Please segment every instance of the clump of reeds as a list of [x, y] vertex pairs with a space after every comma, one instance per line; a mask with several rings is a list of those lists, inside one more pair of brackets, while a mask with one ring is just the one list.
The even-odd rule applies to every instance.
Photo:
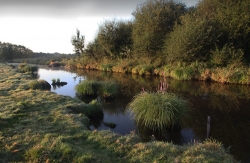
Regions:
[[117, 95], [118, 89], [118, 84], [116, 82], [112, 81], [104, 81], [100, 83], [101, 87], [101, 90], [102, 96], [107, 97], [111, 97], [115, 95], [116, 93]]
[[106, 81], [88, 80], [84, 80], [83, 82], [77, 85], [76, 84], [75, 90], [76, 90], [78, 94], [86, 96], [87, 95], [95, 95], [93, 96], [99, 95], [105, 97], [111, 97], [118, 93], [118, 84], [116, 82], [112, 81]]
[[128, 104], [127, 109], [131, 114], [132, 118], [135, 119], [136, 123], [142, 125], [142, 126], [155, 131], [157, 130], [162, 131], [165, 129], [169, 128], [173, 128], [177, 125], [181, 125], [181, 121], [183, 116], [185, 116], [188, 110], [188, 105], [187, 101], [172, 93], [168, 93], [167, 90], [168, 86], [164, 79], [160, 84], [157, 91], [155, 92], [148, 92], [144, 90], [139, 94], [138, 94], [134, 97], [133, 101]]
[[78, 94], [83, 95], [97, 95], [98, 92], [99, 82], [95, 80], [84, 80], [84, 81], [79, 84], [78, 83], [75, 87], [75, 91], [76, 90]]

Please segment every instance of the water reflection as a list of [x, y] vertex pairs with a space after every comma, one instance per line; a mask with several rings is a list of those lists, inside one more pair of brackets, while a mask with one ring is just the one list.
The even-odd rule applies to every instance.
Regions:
[[[168, 78], [166, 79], [169, 86], [168, 91], [179, 95], [188, 100], [192, 105], [188, 116], [184, 117], [181, 130], [174, 130], [176, 131], [167, 130], [162, 134], [145, 129], [136, 126], [125, 111], [127, 104], [132, 100], [133, 96], [140, 92], [143, 86], [148, 91], [155, 91], [162, 77], [141, 76], [128, 74], [114, 73], [108, 73], [99, 71], [87, 70], [53, 70], [39, 69], [40, 78], [50, 81], [53, 78], [59, 78], [69, 84], [65, 86], [52, 91], [65, 95], [76, 97], [74, 86], [80, 82], [87, 79], [106, 80], [110, 80], [111, 79], [119, 83], [121, 86], [120, 94], [113, 99], [109, 101], [102, 99], [104, 116], [92, 122], [91, 129], [97, 129], [99, 130], [106, 129], [123, 134], [127, 134], [134, 130], [141, 135], [144, 140], [150, 140], [154, 139], [171, 141], [177, 144], [186, 144], [194, 141], [202, 141], [206, 139], [207, 121], [207, 116], [211, 116], [211, 124], [210, 137], [222, 142], [226, 148], [231, 147], [230, 153], [231, 153], [239, 160], [246, 162], [250, 162], [250, 157], [247, 152], [250, 146], [250, 106], [250, 87], [246, 85], [220, 84], [219, 83], [192, 81], [179, 81]], [[108, 123], [115, 123], [117, 127], [113, 128], [106, 125]], [[87, 97], [81, 99], [86, 102], [91, 101], [91, 98], [85, 98]]]

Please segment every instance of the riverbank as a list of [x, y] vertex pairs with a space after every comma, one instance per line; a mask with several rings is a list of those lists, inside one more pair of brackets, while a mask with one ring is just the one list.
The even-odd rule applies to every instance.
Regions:
[[148, 61], [138, 60], [133, 59], [113, 60], [106, 60], [104, 59], [97, 62], [91, 58], [85, 57], [76, 58], [66, 59], [62, 61], [66, 66], [68, 68], [88, 69], [106, 71], [111, 72], [130, 73], [142, 75], [156, 75], [170, 77], [179, 80], [189, 80], [212, 81], [221, 83], [244, 84], [250, 85], [250, 68], [245, 65], [237, 65], [233, 64], [223, 67], [215, 66], [208, 63], [202, 62], [185, 63], [180, 62], [172, 63], [166, 64], [168, 65], [161, 66], [160, 61], [155, 61], [153, 64]]
[[92, 131], [88, 130], [88, 118], [82, 114], [74, 114], [69, 110], [67, 106], [82, 105], [82, 101], [66, 96], [58, 95], [49, 91], [29, 90], [29, 84], [32, 79], [28, 73], [18, 73], [17, 70], [5, 65], [0, 64], [0, 130], [0, 162], [209, 162], [236, 162], [233, 158], [223, 147], [220, 143], [214, 140], [208, 140], [204, 142], [195, 142], [191, 144], [183, 146], [178, 146], [171, 143], [167, 143], [155, 141], [145, 143], [141, 142], [140, 137], [133, 132], [129, 135], [123, 136], [107, 131]]

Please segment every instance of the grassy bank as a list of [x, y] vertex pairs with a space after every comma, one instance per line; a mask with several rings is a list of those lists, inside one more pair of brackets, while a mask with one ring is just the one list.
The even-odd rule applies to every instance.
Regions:
[[169, 143], [154, 141], [145, 143], [140, 140], [139, 136], [132, 132], [128, 135], [124, 136], [107, 131], [92, 131], [88, 130], [89, 119], [83, 114], [75, 114], [70, 108], [87, 106], [92, 104], [85, 104], [79, 100], [71, 98], [66, 96], [58, 95], [49, 91], [32, 90], [28, 87], [32, 79], [28, 73], [19, 73], [14, 69], [5, 65], [0, 64], [0, 162], [94, 162], [223, 162], [227, 163], [232, 162], [236, 162], [230, 154], [223, 148], [222, 144], [213, 140], [207, 140], [204, 142], [197, 142], [183, 146], [179, 146]]
[[81, 58], [74, 58], [67, 60], [62, 60], [68, 68], [72, 68], [89, 69], [105, 71], [113, 72], [130, 73], [142, 75], [163, 75], [167, 77], [171, 77], [178, 80], [199, 80], [204, 81], [209, 80], [222, 83], [246, 84], [250, 84], [250, 70], [249, 66], [243, 65], [235, 65], [233, 64], [225, 66], [215, 66], [215, 65], [203, 62], [196, 62], [190, 63], [180, 62], [170, 63], [166, 65], [162, 65], [156, 60], [152, 62], [145, 60], [128, 59], [116, 60], [109, 60], [103, 59], [97, 62], [93, 59], [86, 57]]

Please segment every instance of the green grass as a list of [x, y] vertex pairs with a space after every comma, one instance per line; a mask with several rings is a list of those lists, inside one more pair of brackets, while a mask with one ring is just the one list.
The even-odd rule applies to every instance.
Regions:
[[30, 89], [37, 90], [50, 90], [51, 88], [51, 86], [47, 81], [43, 80], [34, 80], [32, 81], [31, 81], [29, 85], [30, 85]]
[[99, 82], [95, 80], [84, 80], [84, 81], [79, 84], [78, 83], [75, 87], [75, 91], [76, 90], [78, 94], [83, 95], [97, 95], [98, 92]]
[[156, 130], [163, 131], [167, 129], [168, 128], [172, 128], [176, 126], [181, 124], [182, 117], [186, 115], [188, 110], [188, 106], [186, 101], [175, 95], [171, 93], [163, 92], [157, 92], [149, 93], [145, 91], [135, 96], [133, 100], [127, 107], [128, 112], [132, 113], [132, 118], [135, 119], [136, 123], [145, 127], [152, 130]]
[[93, 96], [99, 95], [105, 97], [112, 97], [118, 93], [118, 84], [116, 82], [112, 81], [105, 81], [89, 80], [85, 80], [79, 84], [75, 86], [75, 91], [76, 89], [77, 93], [84, 96], [89, 95], [95, 95]]
[[107, 81], [102, 81], [101, 84], [101, 92], [104, 97], [111, 97], [115, 96], [118, 92], [119, 91], [118, 89], [119, 87], [117, 83], [113, 81], [109, 81], [111, 80]]
[[[83, 162], [115, 162], [117, 163], [136, 162], [214, 162], [231, 163], [236, 162], [233, 158], [223, 147], [220, 143], [209, 140], [204, 142], [179, 146], [169, 143], [154, 141], [143, 143], [138, 135], [133, 132], [124, 136], [108, 131], [92, 131], [88, 130], [89, 119], [84, 113], [76, 114], [68, 106], [76, 107], [81, 106], [91, 107], [77, 99], [66, 96], [58, 95], [49, 91], [25, 89], [29, 84], [31, 79], [26, 74], [18, 73], [10, 67], [0, 64], [0, 151], [0, 162], [56, 162], [68, 162], [72, 163]], [[16, 81], [21, 80], [21, 82]]]

